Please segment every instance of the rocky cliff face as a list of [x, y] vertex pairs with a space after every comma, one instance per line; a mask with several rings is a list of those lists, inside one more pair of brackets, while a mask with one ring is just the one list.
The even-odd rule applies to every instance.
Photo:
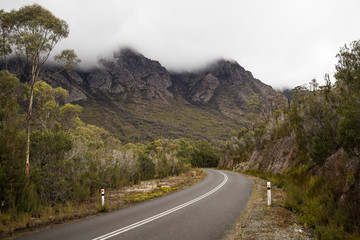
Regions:
[[235, 164], [233, 159], [230, 155], [225, 153], [220, 160], [219, 165], [226, 168], [234, 168], [237, 170], [245, 171], [250, 170], [258, 170], [266, 172], [275, 174], [279, 174], [283, 173], [291, 166], [296, 162], [297, 158], [297, 149], [298, 145], [294, 137], [284, 137], [269, 145], [261, 151], [255, 150], [250, 157], [249, 161], [242, 162]]
[[189, 73], [173, 74], [174, 84], [178, 84], [185, 98], [189, 101], [195, 104], [199, 104], [205, 106], [210, 106], [220, 111], [225, 116], [229, 118], [241, 121], [241, 117], [244, 117], [250, 111], [246, 104], [255, 94], [259, 95], [263, 100], [263, 108], [265, 108], [270, 99], [278, 94], [269, 86], [254, 78], [251, 72], [247, 71], [236, 62], [224, 60], [220, 60], [207, 68], [196, 73]]
[[134, 102], [141, 103], [146, 101], [159, 100], [158, 103], [167, 103], [172, 96], [168, 89], [171, 85], [170, 75], [166, 69], [160, 65], [160, 63], [146, 58], [142, 55], [129, 49], [125, 49], [118, 53], [114, 54], [113, 59], [102, 59], [99, 63], [99, 67], [94, 68], [87, 71], [78, 70], [68, 73], [63, 72], [52, 77], [48, 80], [52, 85], [61, 86], [69, 90], [70, 96], [69, 101], [73, 102], [91, 97], [95, 99], [100, 95], [105, 94], [118, 94], [122, 99]]
[[[86, 71], [78, 70], [69, 73], [63, 72], [47, 79], [52, 86], [61, 86], [69, 91], [70, 95], [69, 101], [82, 105], [85, 109], [82, 118], [91, 123], [99, 124], [95, 122], [103, 116], [107, 116], [103, 122], [108, 129], [118, 134], [118, 136], [131, 135], [136, 131], [137, 138], [152, 138], [157, 132], [168, 137], [178, 137], [184, 134], [193, 134], [201, 138], [214, 139], [221, 138], [225, 140], [230, 130], [244, 125], [244, 118], [249, 110], [246, 103], [255, 94], [263, 99], [265, 108], [269, 98], [278, 95], [271, 87], [254, 78], [251, 73], [233, 61], [221, 60], [200, 71], [192, 73], [170, 73], [157, 61], [151, 60], [130, 49], [124, 49], [114, 54], [113, 58], [99, 60], [99, 66]], [[214, 135], [213, 126], [218, 128], [218, 132]], [[222, 134], [218, 126], [222, 127]]]
[[[350, 214], [353, 220], [354, 218], [356, 224], [360, 225], [360, 181], [358, 175], [360, 171], [360, 164], [359, 153], [357, 153], [352, 156], [348, 155], [342, 148], [328, 158], [327, 158], [323, 166], [313, 166], [309, 173], [313, 176], [321, 177], [326, 185], [332, 186], [334, 195], [339, 206], [352, 209]], [[224, 153], [220, 161], [219, 165], [223, 167], [244, 171], [251, 170], [256, 170], [274, 174], [283, 174], [292, 167], [296, 166], [299, 159], [297, 157], [298, 145], [296, 141], [293, 137], [284, 137], [271, 144], [267, 145], [262, 151], [254, 151], [248, 161], [235, 164], [233, 159], [228, 152]]]

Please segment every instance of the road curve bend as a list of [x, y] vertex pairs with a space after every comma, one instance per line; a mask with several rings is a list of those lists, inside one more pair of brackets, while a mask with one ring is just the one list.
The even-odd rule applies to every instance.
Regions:
[[174, 240], [195, 239], [199, 240], [220, 239], [224, 234], [226, 230], [230, 229], [235, 221], [244, 209], [251, 194], [252, 184], [251, 180], [240, 174], [232, 172], [210, 169], [206, 169], [207, 177], [201, 182], [184, 190], [147, 202], [99, 216], [94, 217], [80, 221], [59, 226], [22, 236], [18, 239], [49, 239], [53, 240], [60, 239], [90, 239], [94, 240], [117, 239], [147, 239], [166, 240], [170, 239]]

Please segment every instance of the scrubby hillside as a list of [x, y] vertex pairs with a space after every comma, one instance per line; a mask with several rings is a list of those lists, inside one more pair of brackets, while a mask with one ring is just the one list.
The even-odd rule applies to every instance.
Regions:
[[300, 222], [306, 226], [313, 228], [320, 239], [347, 239], [359, 237], [360, 219], [360, 96], [360, 70], [358, 62], [360, 61], [360, 41], [356, 41], [344, 47], [337, 56], [339, 61], [336, 67], [336, 84], [332, 85], [328, 76], [325, 77], [326, 84], [320, 87], [316, 80], [312, 80], [308, 86], [295, 87], [292, 91], [292, 99], [289, 105], [285, 105], [272, 114], [267, 115], [267, 120], [255, 123], [249, 128], [243, 128], [229, 139], [220, 162], [220, 166], [265, 174], [271, 174], [266, 176], [285, 188], [288, 194], [287, 207], [297, 213]]
[[[88, 70], [79, 70], [69, 73], [65, 71], [45, 79], [53, 86], [60, 86], [68, 90], [70, 94], [69, 101], [81, 105], [84, 109], [81, 116], [85, 121], [94, 124], [101, 122], [102, 126], [113, 133], [120, 139], [124, 141], [136, 141], [153, 140], [159, 137], [175, 138], [192, 136], [197, 139], [207, 139], [213, 141], [220, 139], [225, 140], [232, 129], [247, 125], [254, 118], [253, 111], [268, 111], [281, 100], [280, 95], [274, 90], [253, 77], [251, 73], [233, 61], [221, 60], [202, 70], [192, 73], [169, 73], [158, 61], [151, 60], [130, 49], [124, 49], [114, 54], [112, 59], [102, 59], [99, 63], [99, 67]], [[48, 72], [56, 72], [56, 67], [48, 68]]]

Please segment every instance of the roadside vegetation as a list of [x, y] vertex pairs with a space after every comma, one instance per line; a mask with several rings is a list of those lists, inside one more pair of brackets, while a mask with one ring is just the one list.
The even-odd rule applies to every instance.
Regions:
[[[68, 91], [60, 87], [53, 88], [46, 83], [47, 78], [45, 62], [56, 43], [67, 36], [69, 31], [66, 22], [53, 16], [49, 11], [36, 4], [8, 12], [0, 11], [1, 38], [0, 42], [1, 66], [4, 70], [0, 71], [0, 236], [31, 226], [40, 221], [44, 223], [61, 221], [84, 215], [84, 212], [92, 212], [89, 208], [101, 212], [108, 211], [110, 206], [100, 207], [91, 200], [98, 197], [101, 189], [118, 189], [152, 179], [161, 179], [189, 172], [192, 167], [216, 167], [221, 152], [207, 141], [186, 139], [168, 139], [162, 138], [149, 142], [124, 144], [104, 128], [84, 122], [79, 118], [83, 107], [67, 103]], [[131, 203], [145, 200], [177, 190], [180, 186], [164, 187], [153, 192], [135, 196], [124, 196], [123, 201]], [[80, 61], [72, 50], [65, 50], [54, 59], [64, 63], [64, 67], [59, 67], [59, 71], [66, 71]], [[8, 61], [15, 61], [12, 68], [8, 66]]]
[[[0, 139], [0, 190], [1, 211], [0, 226], [0, 232], [8, 229], [7, 225], [19, 222], [26, 222], [30, 219], [46, 218], [55, 213], [56, 220], [64, 215], [64, 211], [69, 213], [99, 194], [101, 189], [115, 189], [136, 184], [148, 179], [159, 179], [188, 172], [193, 167], [216, 167], [220, 152], [206, 141], [194, 141], [183, 139], [160, 139], [147, 143], [133, 143], [123, 144], [103, 128], [82, 122], [78, 116], [81, 111], [81, 106], [65, 103], [67, 91], [61, 88], [53, 88], [41, 80], [36, 83], [34, 89], [34, 102], [35, 106], [33, 110], [31, 140], [31, 160], [30, 175], [27, 180], [25, 169], [25, 154], [24, 150], [26, 142], [24, 111], [22, 107], [28, 91], [28, 87], [20, 82], [15, 76], [7, 71], [0, 71], [0, 86], [1, 90], [0, 99], [1, 106]], [[145, 195], [127, 198], [123, 201], [135, 202], [153, 197], [175, 189], [164, 188], [160, 191]]]
[[[358, 188], [360, 172], [360, 67], [360, 41], [354, 41], [350, 45], [346, 45], [342, 48], [337, 56], [338, 60], [335, 76], [336, 82], [332, 84], [328, 75], [325, 75], [325, 85], [319, 86], [318, 82], [314, 79], [307, 85], [297, 87], [292, 90], [288, 102], [271, 114], [260, 116], [256, 122], [249, 128], [243, 128], [237, 132], [232, 132], [232, 136], [225, 145], [224, 156], [234, 160], [234, 166], [245, 166], [255, 151], [260, 155], [266, 152], [280, 140], [286, 137], [295, 139], [297, 146], [290, 160], [294, 163], [282, 174], [275, 175], [265, 171], [266, 166], [260, 164], [254, 169], [247, 169], [247, 173], [258, 175], [270, 180], [280, 187], [284, 188], [287, 194], [286, 207], [295, 213], [300, 223], [306, 227], [311, 228], [319, 239], [359, 239], [359, 207]], [[284, 161], [290, 149], [284, 149]]]
[[[145, 131], [147, 127], [136, 129], [123, 125], [122, 130], [144, 136], [141, 142], [130, 142], [130, 136], [125, 144], [104, 128], [81, 121], [80, 116], [90, 119], [89, 113], [82, 113], [82, 106], [67, 103], [68, 92], [60, 87], [53, 88], [46, 83], [46, 62], [57, 42], [68, 36], [69, 30], [66, 22], [54, 16], [47, 10], [35, 4], [8, 13], [0, 10], [0, 51], [1, 57], [0, 86], [0, 236], [35, 225], [39, 222], [58, 222], [98, 212], [105, 212], [123, 205], [144, 201], [180, 189], [180, 186], [162, 186], [150, 191], [121, 196], [119, 206], [100, 206], [96, 199], [103, 187], [114, 192], [122, 188], [134, 186], [144, 181], [188, 174], [193, 167], [217, 167], [221, 156], [232, 160], [232, 166], [238, 166], [249, 161], [254, 152], [264, 153], [282, 138], [293, 138], [297, 144], [291, 166], [282, 175], [264, 171], [265, 166], [259, 166], [256, 170], [247, 168], [247, 172], [270, 180], [279, 187], [286, 189], [285, 207], [294, 212], [300, 224], [311, 229], [319, 239], [359, 239], [360, 219], [359, 187], [360, 183], [360, 41], [355, 41], [340, 50], [336, 67], [335, 84], [331, 83], [329, 75], [325, 75], [325, 85], [320, 86], [314, 78], [308, 85], [296, 87], [291, 92], [291, 97], [281, 105], [271, 105], [271, 111], [263, 111], [261, 99], [255, 94], [247, 103], [250, 112], [248, 126], [230, 132], [230, 139], [223, 145], [221, 150], [205, 140], [196, 140], [202, 136], [192, 136], [193, 129], [199, 130], [200, 135], [218, 136], [234, 126], [225, 120], [220, 125], [217, 119], [201, 112], [196, 113], [188, 106], [183, 111], [200, 120], [202, 124], [188, 122], [173, 109], [169, 113], [153, 111], [153, 118], [158, 120], [158, 124], [165, 124], [162, 119], [171, 119], [185, 138], [171, 139], [160, 137], [169, 133], [157, 132], [156, 128], [151, 130], [151, 135]], [[64, 65], [58, 68], [59, 72], [71, 70], [79, 60], [73, 50], [65, 50], [54, 58]], [[114, 113], [105, 113], [103, 118], [112, 118]], [[338, 164], [330, 165], [330, 157]], [[7, 64], [13, 60], [12, 68]], [[102, 106], [93, 105], [95, 110]], [[150, 138], [157, 140], [144, 141]], [[101, 119], [94, 120], [101, 123]]]

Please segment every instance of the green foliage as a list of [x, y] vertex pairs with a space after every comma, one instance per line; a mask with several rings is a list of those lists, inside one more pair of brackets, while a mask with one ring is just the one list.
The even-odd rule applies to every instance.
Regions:
[[[287, 108], [280, 113], [276, 109], [273, 115], [265, 124], [259, 121], [252, 125], [248, 131], [241, 130], [237, 138], [232, 136], [227, 142], [224, 153], [228, 157], [232, 157], [235, 163], [248, 160], [254, 150], [261, 151], [276, 143], [277, 139], [287, 136], [294, 137], [298, 145], [296, 158], [293, 164], [285, 174], [277, 176], [250, 171], [269, 179], [285, 189], [287, 194], [286, 207], [296, 213], [299, 221], [305, 226], [312, 228], [319, 239], [359, 239], [356, 228], [359, 222], [357, 215], [358, 207], [353, 205], [352, 201], [357, 201], [356, 197], [343, 198], [345, 189], [352, 188], [358, 179], [359, 170], [342, 175], [336, 176], [336, 181], [331, 182], [325, 181], [318, 173], [324, 171], [324, 165], [330, 156], [342, 149], [346, 151], [345, 155], [359, 159], [360, 138], [360, 41], [355, 41], [348, 46], [343, 47], [338, 55], [338, 62], [335, 75], [336, 84], [332, 86], [329, 76], [325, 74], [325, 86], [320, 86], [314, 78], [310, 83], [310, 87], [304, 86], [295, 87], [292, 91], [292, 100]], [[346, 164], [347, 159], [340, 159]]]
[[[79, 117], [83, 107], [66, 103], [69, 93], [60, 87], [53, 88], [39, 78], [41, 68], [57, 42], [68, 36], [68, 26], [64, 21], [57, 18], [41, 6], [34, 4], [9, 13], [0, 12], [0, 22], [2, 34], [7, 37], [0, 42], [1, 53], [6, 63], [6, 57], [12, 50], [19, 56], [18, 61], [24, 60], [25, 66], [31, 67], [23, 72], [27, 85], [23, 84], [13, 75], [6, 71], [0, 71], [0, 213], [10, 217], [20, 220], [24, 218], [38, 217], [41, 219], [54, 214], [72, 216], [70, 213], [76, 205], [87, 201], [98, 193], [101, 188], [116, 188], [137, 183], [142, 180], [180, 174], [189, 170], [193, 162], [196, 166], [217, 167], [221, 151], [206, 141], [195, 142], [184, 138], [175, 140], [162, 138], [146, 144], [123, 144], [109, 132], [100, 127], [82, 122]], [[219, 119], [206, 111], [198, 112], [186, 105], [182, 110], [183, 114], [179, 115], [177, 109], [168, 114], [156, 107], [160, 112], [149, 111], [149, 115], [161, 122], [163, 117], [176, 118], [177, 131], [184, 133], [182, 122], [190, 120], [186, 116], [199, 119], [194, 124], [189, 123], [185, 136], [197, 129], [197, 137], [205, 135], [213, 138], [229, 130], [234, 123], [222, 119], [215, 134], [212, 130]], [[65, 68], [71, 68], [73, 62], [80, 62], [73, 50], [63, 52], [55, 57], [57, 61], [65, 61]], [[176, 190], [164, 188], [145, 198], [151, 198], [158, 194], [163, 194]], [[156, 139], [164, 133], [152, 131], [151, 139]], [[109, 211], [108, 206], [98, 208], [98, 212]], [[31, 156], [31, 166], [23, 161]], [[169, 136], [178, 136], [175, 131]], [[28, 171], [24, 171], [28, 166], [32, 168]], [[30, 145], [27, 140], [31, 138]]]
[[54, 130], [56, 131], [48, 130], [35, 130], [32, 134], [32, 150], [31, 154], [34, 160], [33, 168], [35, 168], [39, 166], [43, 167], [49, 164], [63, 160], [66, 153], [72, 149], [72, 140], [70, 136], [66, 131], [62, 130]]
[[7, 69], [7, 55], [11, 54], [12, 53], [10, 36], [13, 26], [13, 18], [12, 14], [5, 12], [2, 8], [0, 11], [0, 36], [2, 36], [0, 40], [0, 55], [2, 56], [5, 63], [5, 69]]
[[109, 207], [106, 203], [103, 205], [99, 205], [101, 204], [96, 205], [96, 207], [97, 211], [102, 213], [107, 212], [109, 212]]
[[182, 98], [175, 98], [172, 106], [177, 107], [167, 107], [155, 104], [141, 106], [141, 111], [136, 111], [140, 106], [137, 104], [128, 103], [125, 105], [117, 105], [122, 109], [119, 111], [90, 100], [82, 103], [83, 108], [87, 111], [81, 111], [80, 118], [90, 124], [97, 124], [101, 122], [103, 127], [119, 138], [123, 142], [151, 142], [161, 138], [165, 138], [174, 139], [183, 138], [195, 141], [201, 139], [206, 139], [211, 142], [215, 142], [219, 139], [226, 140], [231, 130], [239, 126], [239, 122], [243, 122], [243, 118], [236, 122], [232, 120], [219, 117], [218, 113], [209, 111], [206, 109], [200, 109], [187, 104]]
[[360, 107], [358, 110], [355, 106], [354, 108], [350, 108], [345, 110], [343, 114], [343, 119], [340, 121], [338, 131], [338, 135], [337, 139], [339, 143], [343, 148], [349, 152], [351, 152], [355, 147], [359, 148], [360, 146]]
[[359, 237], [357, 233], [351, 233], [352, 229], [351, 228], [352, 225], [350, 215], [350, 211], [347, 207], [338, 205], [334, 192], [331, 185], [326, 184], [321, 176], [314, 177], [308, 174], [308, 166], [302, 166], [289, 169], [285, 174], [279, 175], [275, 175], [258, 171], [251, 170], [247, 171], [248, 174], [255, 175], [266, 179], [276, 186], [285, 189], [286, 192], [285, 207], [295, 213], [299, 223], [306, 227], [313, 229], [314, 235], [319, 239], [358, 239]]
[[255, 114], [260, 112], [261, 107], [263, 103], [262, 97], [257, 94], [254, 94], [246, 104], [251, 110], [252, 113]]
[[60, 122], [64, 129], [71, 129], [76, 127], [76, 124], [79, 120], [79, 114], [81, 113], [82, 109], [82, 107], [78, 105], [74, 105], [69, 103], [67, 103], [59, 109]]
[[345, 45], [340, 51], [337, 55], [338, 60], [338, 64], [336, 66], [336, 71], [335, 76], [339, 83], [343, 83], [347, 86], [347, 90], [353, 92], [357, 92], [359, 95], [360, 87], [360, 60], [359, 62], [360, 56], [360, 40], [351, 42], [350, 46]]
[[[69, 28], [66, 22], [55, 17], [51, 12], [36, 4], [20, 8], [18, 11], [13, 11], [14, 17], [14, 28], [15, 32], [13, 36], [14, 40], [15, 50], [17, 53], [31, 57], [42, 57], [46, 59], [48, 54], [60, 40], [67, 37], [69, 33]], [[44, 59], [41, 60], [42, 63]]]
[[71, 199], [71, 168], [74, 164], [71, 162], [64, 159], [66, 153], [72, 149], [72, 140], [69, 134], [63, 130], [54, 131], [46, 130], [41, 131], [37, 130], [32, 133], [32, 143], [31, 154], [33, 161], [31, 174], [31, 178], [36, 182], [36, 186], [41, 198], [45, 202], [49, 202], [54, 205], [57, 202], [65, 202]]
[[19, 102], [25, 99], [26, 93], [27, 95], [28, 89], [25, 84], [21, 84], [19, 79], [14, 75], [6, 71], [0, 71], [0, 120], [2, 123], [2, 127], [5, 127], [4, 123], [10, 124], [14, 118], [16, 118], [17, 111], [19, 110]]
[[148, 180], [154, 178], [155, 174], [155, 165], [153, 161], [147, 155], [143, 155], [139, 157], [140, 167], [141, 180]]
[[[34, 85], [34, 111], [31, 138], [31, 153], [32, 162], [30, 176], [27, 182], [24, 172], [24, 149], [26, 137], [24, 129], [23, 104], [24, 97], [27, 92], [27, 87], [21, 84], [17, 78], [4, 70], [0, 74], [0, 103], [1, 107], [0, 130], [0, 189], [1, 212], [17, 211], [21, 214], [30, 214], [30, 216], [41, 217], [43, 206], [64, 206], [64, 211], [71, 209], [74, 203], [78, 204], [97, 194], [100, 188], [116, 188], [137, 183], [141, 180], [146, 180], [156, 177], [163, 177], [179, 174], [189, 170], [195, 147], [193, 143], [183, 139], [176, 140], [160, 139], [147, 144], [129, 144], [123, 145], [107, 131], [100, 127], [83, 123], [78, 116], [82, 110], [80, 106], [64, 103], [68, 95], [67, 91], [61, 88], [53, 88], [41, 80]], [[163, 193], [171, 190], [162, 189]], [[102, 208], [98, 211], [108, 211]]]
[[342, 116], [338, 130], [338, 141], [341, 146], [349, 152], [353, 152], [355, 148], [360, 149], [360, 134], [359, 130], [360, 122], [360, 104], [359, 100], [360, 96], [360, 41], [354, 41], [349, 46], [345, 45], [337, 56], [338, 58], [338, 63], [336, 66], [337, 71], [335, 75], [341, 98], [341, 107], [338, 111]]
[[1, 71], [0, 74], [0, 205], [1, 203], [0, 210], [4, 209], [15, 208], [19, 200], [23, 196], [22, 191], [25, 188], [24, 165], [23, 159], [26, 157], [23, 151], [25, 144], [24, 133], [21, 128], [22, 117], [19, 113], [20, 105], [27, 91], [27, 87], [21, 83], [15, 76], [6, 71]]
[[74, 67], [76, 65], [82, 61], [77, 57], [77, 56], [74, 51], [75, 50], [63, 50], [61, 53], [55, 56], [54, 55], [54, 60], [58, 62], [64, 63], [64, 68], [68, 71], [72, 70]]
[[[30, 171], [30, 161], [31, 123], [33, 111], [33, 104], [35, 85], [39, 80], [40, 74], [43, 66], [47, 60], [55, 46], [59, 41], [68, 36], [69, 32], [69, 28], [65, 21], [54, 16], [51, 12], [37, 4], [22, 7], [18, 10], [13, 10], [9, 13], [5, 13], [2, 9], [0, 16], [1, 21], [0, 23], [2, 38], [0, 45], [2, 55], [7, 69], [7, 62], [6, 58], [13, 50], [17, 58], [16, 60], [19, 65], [20, 74], [24, 77], [30, 89], [27, 104], [26, 115], [26, 154], [25, 159], [26, 167], [25, 172], [28, 179]], [[49, 102], [49, 100], [39, 100], [38, 103], [49, 112], [52, 108], [57, 107], [55, 102]], [[71, 60], [79, 61], [73, 51], [68, 51], [67, 60], [66, 65], [69, 65]], [[43, 124], [48, 125], [49, 117], [45, 115]], [[46, 99], [47, 95], [43, 93], [42, 97]], [[52, 114], [49, 114], [51, 119]], [[50, 90], [48, 88], [44, 90]]]
[[28, 187], [24, 187], [21, 191], [20, 197], [16, 200], [18, 201], [16, 204], [15, 208], [18, 213], [28, 213], [32, 216], [39, 216], [42, 206], [43, 202], [41, 202], [41, 200], [34, 184], [30, 184]]
[[196, 148], [195, 148], [193, 153], [192, 162], [191, 161], [192, 166], [201, 167], [217, 167], [219, 162], [221, 152], [219, 151], [221, 150], [217, 148], [212, 146], [208, 141], [204, 140], [200, 140], [194, 143]]

